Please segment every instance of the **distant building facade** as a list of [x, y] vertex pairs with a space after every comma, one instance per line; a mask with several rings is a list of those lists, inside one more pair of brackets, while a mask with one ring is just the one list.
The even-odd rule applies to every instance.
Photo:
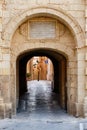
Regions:
[[28, 61], [26, 70], [26, 74], [29, 75], [28, 78], [29, 76], [28, 80], [39, 80], [37, 81], [41, 80], [45, 80], [52, 81], [53, 80], [53, 76], [52, 78], [54, 72], [53, 71], [53, 65], [50, 59], [46, 57], [34, 57], [32, 58]]

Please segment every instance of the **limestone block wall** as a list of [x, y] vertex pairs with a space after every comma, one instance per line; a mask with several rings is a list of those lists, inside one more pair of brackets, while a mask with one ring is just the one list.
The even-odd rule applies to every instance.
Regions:
[[18, 14], [20, 14], [20, 12], [22, 12], [29, 9], [29, 8], [33, 8], [43, 6], [55, 7], [53, 8], [57, 9], [55, 8], [60, 8], [69, 13], [74, 17], [75, 17], [83, 29], [85, 28], [84, 10], [85, 8], [85, 1], [83, 0], [75, 0], [77, 1], [71, 0], [46, 0], [47, 1], [39, 0], [18, 0], [20, 1], [16, 0], [3, 0], [3, 23], [5, 27], [6, 25], [12, 17]]
[[85, 81], [86, 79], [85, 84], [85, 91], [84, 104], [84, 108], [83, 106], [84, 110], [84, 117], [87, 117], [87, 0], [84, 2], [86, 2], [85, 5], [85, 50], [86, 48], [85, 57], [85, 68], [84, 66], [85, 70], [84, 72], [85, 74]]
[[[67, 73], [69, 76], [67, 80], [72, 82], [68, 82], [68, 87], [70, 86], [72, 87], [67, 90], [72, 92], [71, 93], [77, 97], [73, 97], [72, 101], [73, 103], [76, 99], [76, 111], [77, 116], [80, 115], [85, 115], [87, 106], [85, 98], [83, 98], [87, 96], [87, 71], [86, 73], [87, 63], [87, 38], [83, 37], [87, 32], [87, 25], [86, 27], [87, 21], [87, 0], [0, 0], [0, 86], [1, 98], [4, 102], [0, 104], [4, 107], [4, 111], [0, 110], [2, 114], [0, 114], [1, 115], [8, 116], [11, 112], [11, 105], [15, 108], [14, 113], [16, 113], [16, 87], [15, 81], [16, 83], [16, 77], [15, 73], [16, 69], [16, 64], [17, 56], [28, 48], [29, 49], [41, 47], [49, 47], [51, 41], [51, 48], [53, 49], [57, 48], [65, 53], [69, 54], [69, 59], [71, 59], [68, 63], [68, 69]], [[61, 15], [61, 11], [58, 13], [61, 17], [66, 15], [69, 17], [65, 17], [65, 20], [66, 21], [63, 20], [59, 18], [60, 24], [59, 26], [61, 30], [61, 34], [65, 28], [65, 34], [61, 37], [60, 37], [59, 41], [54, 40], [54, 41], [49, 40], [44, 42], [43, 40], [31, 40], [27, 39], [27, 22], [29, 21], [24, 22], [24, 16], [26, 12], [26, 17], [29, 17], [29, 14], [35, 13], [35, 8], [44, 8], [47, 12], [44, 14], [48, 13], [48, 11], [49, 7], [51, 11], [52, 7], [55, 11], [51, 12], [50, 11], [51, 17], [56, 11], [61, 10], [64, 11]], [[71, 25], [73, 27], [73, 31], [71, 32], [69, 31]], [[74, 20], [70, 22], [70, 18], [71, 19], [75, 19], [77, 21], [75, 24]], [[20, 31], [24, 32], [24, 34], [20, 35]], [[68, 22], [65, 23], [63, 22], [67, 21], [69, 21], [70, 26], [69, 24], [68, 26]], [[21, 21], [19, 25], [18, 20], [22, 20]], [[71, 110], [70, 111], [70, 113], [74, 113]], [[84, 105], [84, 111], [83, 108], [83, 103]], [[20, 24], [21, 26], [23, 28], [20, 28]], [[61, 45], [57, 43], [59, 43], [60, 41]], [[9, 113], [8, 115], [4, 113]], [[63, 23], [65, 24], [61, 24], [62, 21]], [[10, 35], [13, 33], [13, 36]], [[84, 42], [84, 38], [85, 40], [86, 42]], [[70, 95], [68, 98], [70, 99]], [[70, 109], [72, 108], [72, 104], [71, 107]], [[30, 10], [30, 12], [27, 11]], [[75, 33], [72, 32], [75, 31]], [[20, 45], [22, 44], [23, 46]]]

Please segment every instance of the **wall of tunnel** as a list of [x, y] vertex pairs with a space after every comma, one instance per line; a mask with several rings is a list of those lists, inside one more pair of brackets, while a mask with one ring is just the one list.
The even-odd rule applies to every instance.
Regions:
[[17, 86], [19, 86], [19, 88], [17, 88], [17, 95], [20, 101], [20, 97], [26, 92], [27, 92], [27, 88], [26, 75], [26, 65], [29, 60], [34, 56], [45, 56], [47, 57], [52, 61], [54, 70], [54, 74], [52, 84], [52, 90], [53, 92], [58, 94], [58, 102], [61, 108], [65, 109], [66, 111], [67, 109], [67, 91], [66, 84], [67, 76], [66, 78], [67, 74], [66, 76], [67, 61], [65, 57], [63, 55], [52, 50], [42, 49], [35, 49], [37, 50], [33, 50], [25, 53], [19, 56], [17, 60], [17, 69], [15, 69], [19, 72], [17, 72], [17, 76], [16, 76], [19, 81]]

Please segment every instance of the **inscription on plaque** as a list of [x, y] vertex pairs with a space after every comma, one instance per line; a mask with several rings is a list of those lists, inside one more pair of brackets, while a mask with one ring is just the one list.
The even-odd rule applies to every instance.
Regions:
[[30, 26], [29, 32], [29, 36], [30, 38], [39, 39], [45, 39], [48, 38], [46, 39], [51, 38], [55, 38], [56, 36], [55, 25], [56, 27], [55, 22], [38, 22], [34, 21], [36, 22], [30, 22], [29, 26]]

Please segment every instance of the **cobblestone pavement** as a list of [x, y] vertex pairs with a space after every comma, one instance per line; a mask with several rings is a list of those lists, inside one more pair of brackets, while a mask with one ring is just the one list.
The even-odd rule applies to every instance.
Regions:
[[10, 119], [8, 119], [0, 120], [0, 130], [83, 130], [82, 125], [82, 123], [86, 123], [87, 121], [86, 119], [76, 118], [66, 113], [66, 111], [60, 109], [59, 105], [58, 104], [58, 98], [57, 94], [53, 93], [51, 90], [51, 83], [48, 81], [30, 81], [32, 82], [28, 82], [28, 92], [24, 95], [21, 98], [19, 105], [18, 113], [14, 118]]

